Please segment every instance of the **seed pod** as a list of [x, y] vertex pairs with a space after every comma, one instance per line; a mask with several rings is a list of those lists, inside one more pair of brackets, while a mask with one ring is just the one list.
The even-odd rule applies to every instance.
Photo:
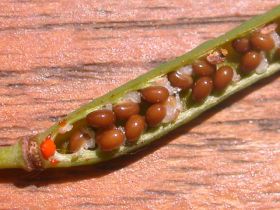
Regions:
[[126, 102], [118, 104], [113, 107], [113, 110], [115, 114], [117, 119], [120, 120], [126, 120], [131, 116], [139, 113], [140, 109], [139, 105], [138, 103], [130, 102]]
[[69, 142], [68, 148], [71, 153], [74, 153], [80, 150], [83, 145], [90, 139], [90, 136], [88, 134], [84, 133], [79, 130], [75, 131], [71, 136]]
[[245, 53], [249, 51], [251, 47], [250, 46], [250, 42], [248, 38], [241, 38], [237, 39], [232, 42], [232, 46], [236, 52], [241, 53]]
[[233, 69], [229, 66], [221, 66], [216, 72], [214, 78], [214, 86], [216, 90], [220, 91], [224, 89], [229, 85], [232, 80], [233, 76]]
[[172, 86], [180, 88], [184, 90], [191, 88], [193, 83], [193, 78], [189, 75], [184, 75], [176, 71], [172, 72], [168, 74], [168, 79], [170, 82]]
[[259, 64], [260, 64], [261, 60], [261, 56], [258, 52], [252, 51], [248, 51], [241, 59], [241, 61], [240, 68], [242, 72], [247, 74], [251, 72], [256, 69]]
[[86, 120], [89, 125], [95, 128], [103, 128], [111, 126], [115, 123], [115, 115], [112, 110], [103, 109], [105, 110], [100, 110], [94, 111], [87, 115]]
[[164, 118], [166, 114], [166, 108], [161, 104], [153, 104], [155, 105], [151, 105], [147, 110], [145, 115], [147, 124], [151, 127], [155, 127], [160, 123], [161, 123]]
[[192, 99], [196, 102], [201, 102], [206, 99], [207, 95], [208, 97], [212, 91], [213, 87], [213, 82], [211, 78], [207, 77], [200, 77], [195, 83], [193, 89], [192, 95]]
[[[261, 80], [279, 72], [280, 68], [279, 58], [275, 58], [273, 50], [269, 53], [254, 51], [251, 49], [242, 55], [242, 59], [235, 53], [231, 54], [232, 50], [229, 46], [233, 40], [241, 36], [250, 37], [255, 30], [263, 32], [262, 28], [268, 26], [271, 22], [279, 24], [280, 16], [280, 6], [264, 15], [256, 17], [224, 35], [203, 44], [197, 48], [165, 64], [163, 64], [153, 70], [97, 99], [81, 107], [67, 116], [62, 120], [72, 125], [74, 130], [84, 128], [86, 117], [91, 110], [110, 105], [116, 101], [124, 101], [123, 95], [136, 92], [137, 100], [132, 101], [138, 103], [139, 95], [141, 90], [140, 87], [145, 87], [152, 84], [156, 81], [165, 80], [169, 72], [178, 71], [187, 66], [191, 66], [195, 60], [207, 59], [214, 63], [223, 61], [224, 53], [221, 52], [223, 56], [219, 57], [217, 50], [225, 48], [229, 54], [225, 59], [230, 59], [225, 63], [230, 63], [234, 66], [240, 65], [241, 69], [244, 73], [253, 71], [248, 69], [255, 69], [256, 74], [241, 75], [240, 80], [236, 81], [234, 85], [229, 85], [226, 91], [213, 95], [209, 100], [205, 100], [203, 104], [189, 103], [189, 94], [180, 93], [179, 97], [179, 101], [188, 103], [186, 109], [180, 110], [179, 117], [170, 123], [170, 121], [165, 122], [162, 118], [167, 115], [164, 105], [168, 102], [163, 102], [151, 104], [146, 113], [146, 119], [150, 126], [161, 126], [157, 128], [149, 129], [142, 135], [141, 142], [137, 142], [121, 146], [125, 139], [123, 132], [115, 128], [108, 122], [104, 128], [98, 124], [96, 129], [96, 124], [92, 123], [95, 131], [97, 130], [96, 139], [98, 143], [98, 147], [92, 150], [81, 150], [79, 153], [71, 154], [64, 153], [64, 146], [59, 140], [69, 140], [69, 136], [70, 132], [61, 131], [62, 126], [57, 123], [44, 132], [30, 138], [24, 137], [17, 144], [9, 146], [4, 146], [0, 148], [0, 168], [23, 168], [30, 171], [40, 169], [77, 166], [94, 164], [134, 152], [138, 149], [153, 142], [163, 135], [195, 118], [202, 113], [221, 102], [233, 94]], [[194, 100], [199, 102], [204, 100], [210, 93], [212, 89], [212, 80], [210, 79], [213, 75], [206, 77], [201, 77], [197, 74], [197, 80], [192, 88], [192, 96]], [[100, 150], [111, 151], [120, 147], [121, 149], [112, 154], [99, 155]], [[277, 30], [269, 33], [271, 35], [279, 32], [279, 25]], [[256, 62], [259, 55], [261, 55], [261, 63]], [[158, 84], [154, 85], [169, 87], [169, 80], [167, 85]], [[170, 91], [169, 95], [173, 97], [176, 92]], [[280, 48], [279, 47], [273, 36], [276, 48]], [[91, 122], [91, 117], [87, 116], [87, 121]], [[257, 53], [255, 57], [249, 54]], [[190, 68], [192, 73], [194, 68]], [[110, 129], [106, 126], [110, 124]], [[245, 58], [249, 55], [250, 59]]]
[[132, 115], [128, 120], [125, 125], [125, 133], [127, 141], [132, 142], [133, 142], [137, 141], [145, 129], [146, 125], [144, 117], [140, 115]]
[[273, 49], [275, 45], [274, 46], [274, 42], [272, 38], [269, 34], [255, 33], [251, 36], [250, 42], [251, 41], [252, 46], [255, 50], [264, 51], [269, 51]]
[[216, 66], [212, 65], [205, 60], [197, 60], [197, 62], [196, 60], [192, 66], [194, 72], [197, 76], [201, 77], [208, 76], [212, 76], [214, 73], [216, 69]]
[[148, 102], [151, 103], [159, 103], [164, 101], [168, 98], [169, 94], [169, 92], [165, 87], [159, 86], [151, 86], [146, 88], [145, 88], [141, 90], [142, 97]]
[[96, 142], [100, 150], [108, 152], [117, 149], [124, 143], [125, 137], [122, 131], [114, 127], [110, 127], [112, 128], [105, 129], [99, 132], [96, 136]]

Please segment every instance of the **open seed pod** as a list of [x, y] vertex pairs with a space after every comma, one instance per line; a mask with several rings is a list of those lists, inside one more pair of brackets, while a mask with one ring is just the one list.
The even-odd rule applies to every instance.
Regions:
[[263, 30], [273, 24], [280, 25], [280, 6], [263, 15], [256, 17], [227, 33], [213, 40], [206, 42], [189, 52], [177, 58], [158, 67], [97, 99], [79, 108], [45, 131], [31, 138], [20, 139], [18, 143], [14, 145], [0, 148], [0, 168], [23, 168], [27, 170], [45, 169], [55, 167], [68, 167], [93, 164], [130, 153], [158, 139], [169, 132], [193, 119], [203, 112], [214, 106], [235, 93], [251, 85], [256, 82], [273, 74], [280, 70], [279, 55], [279, 34], [275, 29]]

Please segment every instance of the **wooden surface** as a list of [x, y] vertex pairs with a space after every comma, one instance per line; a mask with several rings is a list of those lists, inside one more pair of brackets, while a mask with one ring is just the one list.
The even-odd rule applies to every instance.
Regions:
[[[272, 0], [231, 0], [227, 1], [187, 0], [120, 1], [60, 0], [1, 0], [0, 6], [0, 145], [14, 143], [18, 137], [34, 134], [44, 130], [70, 111], [120, 85], [142, 73], [193, 48], [202, 42], [224, 33], [252, 16], [263, 13], [280, 3]], [[0, 209], [78, 209], [82, 208], [89, 209], [223, 209], [227, 208], [254, 209], [280, 209], [280, 73], [232, 97], [221, 105], [204, 114], [192, 123], [182, 127], [149, 147], [133, 155], [97, 166], [45, 172], [40, 174], [28, 174], [17, 171], [0, 171]]]

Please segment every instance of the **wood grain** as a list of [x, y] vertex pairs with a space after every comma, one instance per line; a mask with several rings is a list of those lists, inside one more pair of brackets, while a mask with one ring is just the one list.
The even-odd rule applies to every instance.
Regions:
[[[226, 1], [192, 0], [115, 1], [65, 0], [1, 0], [0, 6], [0, 145], [14, 143], [18, 137], [35, 134], [45, 129], [70, 111], [145, 72], [165, 61], [173, 58], [193, 48], [202, 42], [224, 33], [252, 16], [263, 13], [277, 5], [280, 1], [266, 0], [232, 0]], [[29, 174], [16, 170], [0, 172], [0, 209], [9, 209], [153, 209], [280, 209], [280, 92], [279, 73], [232, 97], [224, 103], [204, 114], [196, 120], [184, 126], [142, 151], [99, 166], [49, 171], [38, 174]]]

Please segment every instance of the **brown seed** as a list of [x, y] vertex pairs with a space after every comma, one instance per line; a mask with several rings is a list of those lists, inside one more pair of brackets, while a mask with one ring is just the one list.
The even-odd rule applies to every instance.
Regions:
[[241, 58], [241, 61], [240, 68], [243, 73], [249, 73], [253, 71], [259, 65], [261, 61], [261, 56], [258, 52], [252, 51], [248, 52]]
[[229, 85], [232, 80], [233, 76], [233, 69], [229, 66], [221, 66], [216, 72], [214, 78], [214, 85], [215, 89], [219, 91], [224, 89]]
[[270, 35], [268, 34], [254, 33], [251, 37], [250, 42], [251, 40], [252, 47], [256, 50], [265, 51], [269, 51], [273, 49], [275, 45], [274, 46], [274, 41]]
[[147, 109], [146, 116], [145, 114], [147, 124], [151, 127], [156, 127], [164, 118], [166, 114], [166, 108], [161, 104], [155, 104], [151, 106]]
[[111, 126], [115, 123], [115, 116], [114, 112], [110, 110], [104, 109], [105, 110], [100, 110], [94, 111], [87, 115], [86, 120], [89, 125], [95, 128], [103, 128]]
[[207, 95], [208, 97], [212, 91], [213, 87], [213, 82], [211, 78], [207, 77], [200, 77], [195, 83], [193, 89], [192, 95], [192, 99], [196, 102], [201, 102], [206, 99]]
[[140, 109], [139, 105], [138, 103], [130, 102], [126, 102], [118, 104], [113, 107], [113, 110], [115, 114], [117, 119], [120, 120], [126, 120], [131, 116], [139, 113]]
[[232, 46], [236, 52], [240, 53], [244, 53], [250, 50], [250, 42], [248, 38], [241, 38], [237, 39], [232, 42]]
[[87, 135], [89, 134], [84, 133], [79, 130], [78, 130], [74, 132], [71, 136], [69, 140], [69, 143], [68, 148], [71, 153], [77, 152], [86, 142], [86, 141], [90, 139], [91, 138]]
[[217, 68], [213, 65], [212, 65], [206, 61], [204, 60], [198, 60], [197, 62], [196, 60], [192, 66], [194, 73], [200, 77], [206, 76], [210, 76], [213, 75], [216, 69]]
[[96, 142], [100, 149], [100, 150], [105, 151], [111, 151], [117, 149], [124, 143], [124, 138], [125, 140], [124, 134], [119, 130], [114, 127], [112, 128], [105, 129], [99, 132], [98, 133], [96, 136]]
[[133, 142], [137, 141], [145, 129], [146, 125], [144, 117], [140, 115], [132, 115], [128, 120], [125, 125], [125, 133], [126, 137], [129, 142]]
[[142, 97], [148, 102], [151, 103], [159, 103], [164, 101], [168, 98], [169, 94], [168, 89], [162, 86], [151, 86], [146, 88], [145, 88], [141, 90]]
[[172, 86], [180, 88], [184, 90], [191, 88], [192, 84], [193, 84], [193, 80], [191, 76], [189, 75], [184, 75], [176, 71], [172, 72], [168, 74], [168, 79]]

